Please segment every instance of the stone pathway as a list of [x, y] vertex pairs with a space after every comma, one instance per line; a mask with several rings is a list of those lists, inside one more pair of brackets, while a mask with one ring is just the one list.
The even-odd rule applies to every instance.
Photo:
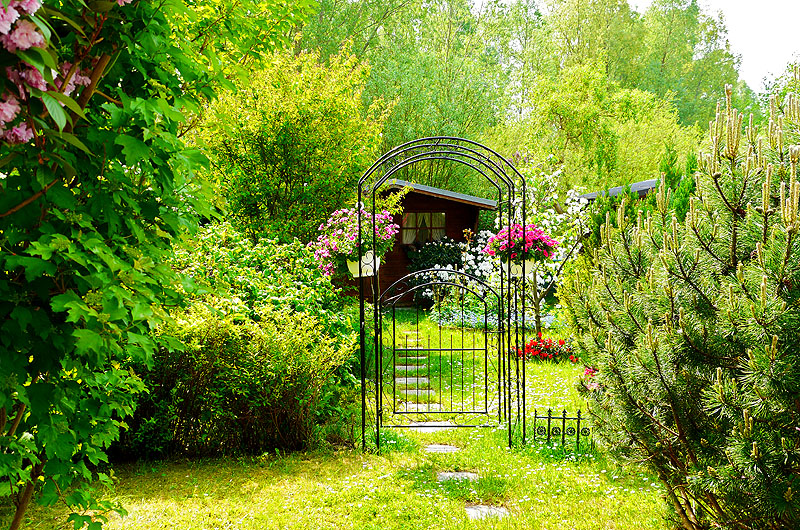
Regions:
[[502, 518], [510, 515], [510, 512], [506, 508], [486, 505], [475, 505], [471, 506], [466, 506], [465, 509], [470, 520], [477, 520], [484, 519], [488, 517], [493, 517]]
[[410, 426], [409, 428], [417, 432], [434, 432], [446, 430], [451, 429], [456, 427], [452, 422], [448, 421], [430, 421], [428, 422], [413, 422], [409, 424]]
[[422, 377], [396, 377], [394, 382], [398, 385], [428, 385], [429, 381], [428, 377], [420, 376]]
[[[415, 355], [413, 350], [424, 350], [424, 347], [416, 346], [418, 342], [416, 338], [409, 337], [414, 333], [406, 332], [408, 342], [398, 361], [403, 364], [395, 365], [395, 371], [400, 373], [395, 379], [395, 385], [402, 387], [413, 385], [418, 388], [400, 388], [396, 391], [407, 396], [434, 397], [436, 392], [429, 388], [430, 382], [428, 377], [420, 375], [415, 377], [407, 373], [419, 370], [424, 370], [427, 357]], [[506, 508], [500, 506], [478, 505], [469, 505], [464, 508], [470, 520], [478, 520], [490, 517], [502, 518], [511, 515]], [[456, 427], [451, 421], [419, 421], [410, 423], [410, 430], [421, 432], [434, 432], [447, 430]], [[466, 472], [443, 471], [437, 473], [437, 482], [453, 481], [478, 481], [479, 475], [473, 472]], [[441, 403], [424, 403], [407, 401], [400, 404], [401, 409], [407, 412], [427, 412], [441, 410]], [[424, 447], [425, 453], [440, 454], [451, 454], [460, 451], [459, 447], [443, 444], [429, 444]]]
[[463, 480], [474, 481], [478, 479], [478, 474], [471, 472], [438, 472], [437, 475], [437, 482], [444, 482], [450, 480]]
[[[502, 506], [480, 505], [465, 505], [465, 512], [470, 520], [480, 520], [492, 517], [493, 518], [501, 519], [511, 515], [508, 509]], [[437, 481], [441, 483], [446, 481], [457, 480], [462, 480], [473, 481], [478, 480], [479, 474], [472, 472], [437, 472]], [[445, 444], [430, 444], [423, 447], [424, 452], [438, 454], [449, 454], [458, 452], [460, 449], [454, 446]], [[436, 422], [426, 422], [429, 423], [438, 423]]]
[[445, 454], [454, 453], [460, 451], [459, 448], [451, 445], [443, 444], [431, 444], [424, 447], [424, 451], [428, 453], [432, 453]]

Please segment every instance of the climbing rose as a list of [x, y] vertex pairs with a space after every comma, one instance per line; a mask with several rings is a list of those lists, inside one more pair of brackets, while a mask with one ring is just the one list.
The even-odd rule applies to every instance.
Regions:
[[21, 108], [19, 102], [13, 95], [7, 94], [2, 102], [0, 102], [0, 126], [13, 120], [19, 112]]
[[9, 52], [14, 52], [19, 49], [24, 51], [32, 47], [45, 47], [45, 41], [43, 35], [37, 31], [36, 25], [26, 19], [18, 22], [15, 29], [9, 34], [0, 36], [0, 40]]
[[10, 4], [6, 8], [0, 1], [0, 35], [7, 35], [9, 32], [13, 23], [18, 19], [19, 15], [18, 11]]

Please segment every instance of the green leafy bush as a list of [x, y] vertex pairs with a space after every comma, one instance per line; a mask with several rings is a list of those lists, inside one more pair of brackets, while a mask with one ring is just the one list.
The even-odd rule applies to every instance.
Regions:
[[156, 356], [154, 366], [140, 374], [149, 390], [148, 399], [140, 403], [132, 425], [132, 435], [126, 438], [130, 452], [153, 455], [165, 454], [204, 455], [243, 453], [258, 453], [274, 449], [302, 449], [314, 441], [316, 424], [324, 400], [323, 389], [337, 369], [353, 353], [355, 342], [344, 346], [335, 338], [325, 333], [316, 318], [307, 314], [287, 311], [260, 310], [258, 321], [240, 317], [231, 311], [228, 315], [198, 304], [164, 326], [161, 332], [182, 342], [186, 348], [161, 350]]
[[289, 242], [296, 237], [308, 242], [316, 236], [318, 226], [326, 220], [328, 214], [354, 198], [359, 175], [374, 161], [385, 116], [383, 103], [379, 101], [367, 109], [362, 102], [361, 95], [368, 71], [355, 57], [344, 54], [332, 57], [323, 66], [316, 53], [301, 53], [296, 55], [276, 54], [238, 87], [221, 95], [219, 103], [211, 106], [200, 135], [210, 151], [214, 177], [227, 201], [233, 223], [251, 238], [267, 237]]
[[567, 307], [581, 357], [595, 369], [583, 387], [590, 404], [598, 437], [620, 458], [640, 462], [656, 473], [665, 486], [666, 499], [674, 510], [676, 524], [685, 529], [792, 529], [800, 527], [800, 256], [800, 183], [798, 177], [800, 129], [800, 100], [794, 92], [780, 106], [774, 103], [767, 136], [761, 136], [751, 124], [742, 136], [742, 118], [731, 106], [731, 89], [727, 90], [727, 107], [712, 125], [710, 151], [702, 157], [685, 222], [681, 224], [661, 189], [653, 213], [628, 218], [621, 204], [616, 228], [607, 223], [602, 229], [602, 247], [569, 280], [560, 294]]
[[352, 321], [345, 316], [338, 291], [316, 266], [311, 250], [298, 241], [287, 244], [265, 241], [255, 244], [227, 223], [208, 225], [176, 250], [172, 265], [184, 274], [189, 307], [172, 311], [172, 319], [159, 328], [158, 337], [170, 347], [160, 347], [151, 366], [135, 365], [150, 393], [140, 400], [137, 411], [115, 452], [117, 457], [161, 456], [167, 454], [205, 455], [219, 453], [257, 452], [274, 448], [295, 449], [313, 444], [329, 430], [336, 441], [351, 441], [355, 380], [352, 375], [355, 339]]

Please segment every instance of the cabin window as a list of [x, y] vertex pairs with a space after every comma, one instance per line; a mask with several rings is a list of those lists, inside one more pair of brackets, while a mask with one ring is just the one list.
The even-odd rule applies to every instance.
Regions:
[[408, 212], [403, 215], [402, 224], [402, 238], [403, 244], [408, 245], [414, 244], [421, 245], [433, 241], [442, 239], [445, 235], [445, 212]]

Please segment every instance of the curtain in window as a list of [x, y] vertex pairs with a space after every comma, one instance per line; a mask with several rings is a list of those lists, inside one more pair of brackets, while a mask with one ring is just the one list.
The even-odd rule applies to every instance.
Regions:
[[404, 213], [402, 221], [402, 243], [405, 245], [413, 244], [416, 237], [416, 213]]

